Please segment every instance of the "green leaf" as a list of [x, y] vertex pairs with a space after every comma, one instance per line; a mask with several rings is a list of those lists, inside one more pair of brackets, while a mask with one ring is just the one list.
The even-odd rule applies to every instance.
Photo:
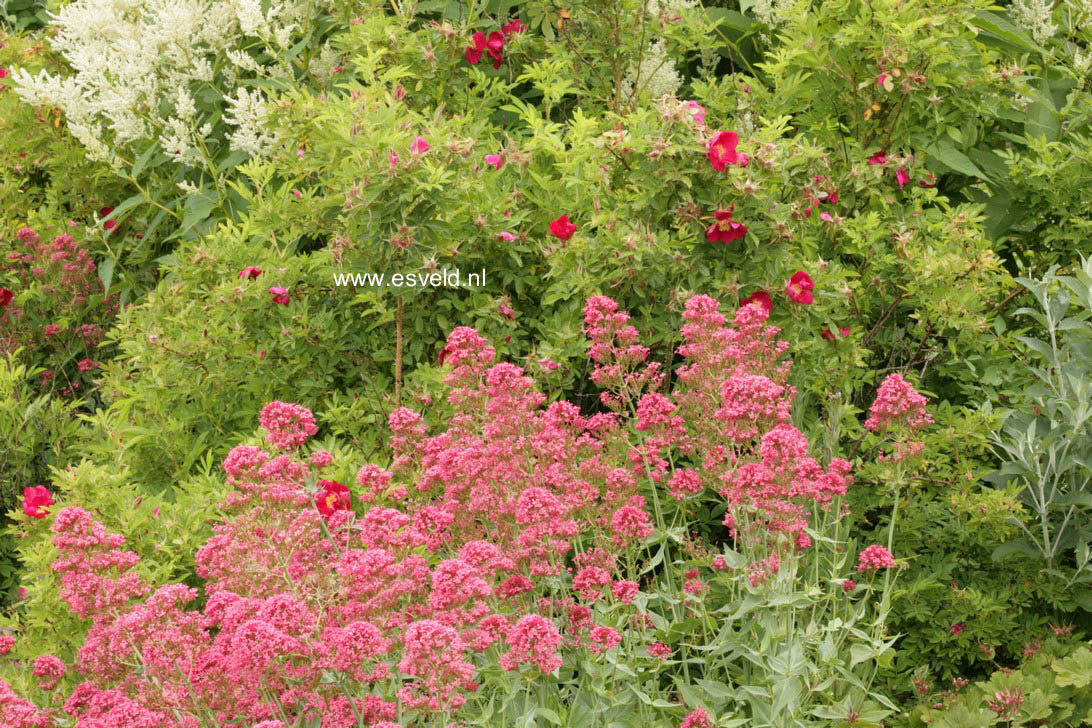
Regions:
[[955, 171], [959, 172], [965, 175], [987, 180], [987, 176], [978, 168], [970, 158], [955, 148], [950, 140], [944, 139], [926, 150], [944, 165]]
[[131, 172], [133, 178], [138, 177], [147, 164], [151, 159], [159, 147], [158, 142], [153, 142], [153, 144], [143, 153], [137, 159], [134, 163]]
[[1037, 550], [1024, 538], [1019, 538], [998, 547], [992, 552], [991, 558], [995, 561], [1000, 561], [1013, 555], [1038, 556]]
[[1087, 647], [1082, 647], [1066, 658], [1057, 660], [1051, 665], [1051, 669], [1057, 673], [1056, 684], [1063, 687], [1070, 687], [1083, 688], [1092, 683], [1092, 651]]
[[1027, 116], [1024, 127], [1025, 134], [1029, 137], [1045, 137], [1048, 142], [1056, 141], [1060, 138], [1061, 119], [1054, 105], [1048, 82], [1045, 76], [1040, 81], [1038, 94], [1028, 109]]
[[108, 293], [111, 285], [116, 262], [115, 258], [107, 258], [98, 265], [98, 273], [104, 289], [104, 293]]
[[1039, 54], [1044, 52], [1043, 48], [1036, 43], [1023, 29], [1015, 24], [1005, 15], [998, 14], [981, 9], [976, 15], [972, 22], [979, 30], [980, 34], [990, 37], [1010, 46], [1017, 51]]

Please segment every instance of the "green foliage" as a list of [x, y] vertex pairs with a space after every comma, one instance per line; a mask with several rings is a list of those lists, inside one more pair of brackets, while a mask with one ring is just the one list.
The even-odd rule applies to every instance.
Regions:
[[987, 680], [976, 682], [964, 688], [960, 685], [940, 693], [938, 703], [936, 697], [929, 697], [930, 706], [922, 705], [912, 711], [904, 726], [929, 726], [936, 728], [987, 728], [991, 726], [1033, 726], [1046, 725], [1065, 728], [1087, 725], [1092, 721], [1092, 651], [1087, 643], [1079, 646], [1052, 638], [1047, 645], [1038, 650], [1016, 670], [998, 670]]
[[[8, 356], [0, 356], [0, 433], [4, 439], [3, 455], [0, 459], [0, 502], [6, 510], [21, 502], [23, 489], [48, 482], [50, 469], [66, 465], [74, 456], [74, 439], [79, 428], [74, 411], [78, 404], [54, 397], [33, 385], [42, 369], [28, 366], [20, 361], [22, 352], [18, 350]], [[15, 542], [8, 536], [0, 540], [0, 602], [6, 603], [14, 597], [19, 576], [15, 553]]]

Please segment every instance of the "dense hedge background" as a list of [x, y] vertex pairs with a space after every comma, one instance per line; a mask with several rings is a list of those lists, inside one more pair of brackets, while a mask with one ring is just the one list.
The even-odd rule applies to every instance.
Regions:
[[[348, 461], [384, 459], [388, 414], [402, 404], [444, 420], [442, 349], [453, 327], [474, 326], [508, 359], [537, 370], [550, 399], [569, 398], [589, 414], [601, 409], [582, 328], [585, 300], [604, 293], [632, 314], [657, 362], [677, 367], [682, 303], [695, 293], [715, 296], [729, 309], [759, 291], [774, 301], [770, 321], [792, 348], [793, 422], [830, 456], [854, 460], [857, 480], [847, 499], [861, 537], [885, 543], [892, 516], [878, 440], [861, 426], [880, 381], [893, 371], [909, 376], [929, 398], [937, 424], [924, 437], [925, 453], [903, 488], [894, 537], [904, 567], [892, 598], [888, 632], [900, 636], [880, 678], [915, 725], [991, 725], [1003, 715], [984, 706], [1011, 682], [1048, 709], [1069, 700], [1072, 725], [1089, 712], [1087, 644], [1092, 603], [1089, 376], [1092, 372], [1090, 233], [1092, 229], [1092, 6], [1081, 1], [881, 0], [695, 2], [691, 0], [589, 0], [578, 2], [306, 2], [249, 14], [199, 2], [8, 2], [0, 7], [0, 286], [14, 293], [0, 313], [0, 493], [7, 516], [0, 571], [8, 627], [34, 636], [35, 651], [72, 655], [88, 625], [57, 612], [48, 535], [22, 514], [23, 488], [39, 485], [93, 512], [146, 560], [150, 582], [197, 581], [191, 554], [208, 538], [225, 487], [219, 462], [253, 434], [261, 407], [273, 399], [301, 403], [318, 416], [318, 442]], [[445, 271], [486, 271], [485, 287], [402, 289], [334, 285], [337, 274]], [[734, 131], [749, 162], [714, 170], [705, 143], [718, 131]], [[727, 243], [709, 241], [713, 212], [730, 209], [747, 236]], [[786, 295], [786, 282], [799, 270], [814, 279], [814, 304], [801, 306]], [[501, 34], [501, 52], [473, 64], [474, 32]], [[1061, 660], [1080, 661], [1083, 679], [1055, 680]], [[577, 228], [568, 240], [550, 234], [550, 223], [565, 214]], [[13, 685], [30, 651], [1, 670]], [[172, 29], [169, 8], [181, 8], [195, 19]], [[954, 697], [952, 679], [981, 683]], [[285, 288], [289, 303], [274, 304], [269, 287]]]

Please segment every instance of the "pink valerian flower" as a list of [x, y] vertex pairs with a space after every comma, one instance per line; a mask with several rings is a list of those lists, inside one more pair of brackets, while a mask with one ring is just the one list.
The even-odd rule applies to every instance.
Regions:
[[320, 470], [330, 465], [333, 460], [332, 454], [326, 450], [319, 450], [312, 453], [309, 459], [311, 463], [315, 468]]
[[[0, 680], [0, 723], [11, 728], [51, 728], [56, 724], [53, 712], [49, 710], [39, 711], [36, 705], [16, 695], [7, 681]], [[0, 85], [0, 90], [4, 89]]]
[[239, 277], [249, 279], [247, 280], [252, 280], [260, 276], [263, 272], [262, 270], [254, 266], [248, 266], [239, 273]]
[[545, 674], [551, 673], [562, 665], [562, 657], [556, 652], [562, 643], [562, 637], [556, 625], [550, 620], [538, 614], [529, 614], [522, 617], [508, 632], [505, 640], [512, 649], [500, 657], [500, 666], [508, 671], [518, 670], [520, 665], [525, 662], [530, 662]]
[[0, 657], [8, 654], [14, 646], [16, 642], [16, 638], [14, 636], [6, 635], [0, 635]]
[[614, 533], [613, 540], [620, 545], [629, 542], [640, 542], [649, 536], [653, 530], [648, 513], [643, 508], [643, 498], [637, 496], [632, 500], [641, 501], [642, 505], [627, 504], [615, 511], [610, 520], [610, 526]]
[[745, 236], [748, 229], [744, 224], [732, 220], [733, 209], [714, 211], [715, 222], [707, 229], [707, 240], [711, 242], [730, 242]]
[[624, 604], [631, 604], [639, 592], [639, 586], [638, 582], [625, 580], [626, 581], [615, 581], [611, 586], [611, 592], [613, 597]]
[[555, 238], [565, 241], [570, 239], [577, 229], [576, 225], [571, 223], [567, 214], [562, 216], [550, 223], [549, 228], [551, 233]]
[[496, 154], [489, 154], [484, 156], [484, 160], [486, 164], [493, 166], [496, 170], [500, 170], [504, 162], [503, 156]]
[[881, 384], [870, 410], [870, 415], [864, 424], [870, 430], [881, 432], [895, 426], [901, 426], [913, 431], [935, 423], [932, 417], [925, 409], [928, 400], [914, 389], [913, 385], [899, 374], [895, 373], [887, 376]]
[[896, 179], [898, 186], [900, 190], [910, 181], [910, 177], [907, 171], [901, 167], [896, 170]]
[[713, 169], [717, 171], [724, 171], [726, 166], [740, 163], [740, 156], [736, 150], [739, 140], [738, 134], [730, 132], [719, 132], [712, 137], [708, 145], [708, 158]]
[[748, 579], [752, 586], [756, 588], [767, 581], [769, 576], [778, 574], [780, 567], [780, 557], [775, 553], [764, 559], [756, 561], [746, 568]]
[[47, 654], [39, 657], [35, 660], [32, 670], [32, 674], [40, 678], [39, 688], [46, 691], [52, 690], [57, 684], [66, 675], [67, 669], [65, 663], [55, 656]]
[[573, 578], [573, 590], [578, 592], [584, 601], [594, 601], [601, 596], [603, 587], [611, 584], [612, 580], [609, 572], [602, 568], [589, 566], [579, 570]]
[[23, 508], [24, 512], [27, 516], [37, 519], [45, 518], [50, 512], [48, 507], [56, 504], [48, 489], [43, 486], [26, 487], [24, 491]]
[[700, 573], [698, 569], [690, 569], [683, 574], [686, 580], [684, 584], [683, 591], [689, 594], [700, 597], [708, 587], [699, 577]]
[[314, 416], [310, 410], [299, 405], [276, 401], [268, 403], [262, 410], [259, 419], [260, 424], [268, 433], [266, 438], [269, 443], [279, 450], [288, 450], [301, 446], [311, 436], [317, 432]]
[[464, 659], [465, 644], [455, 629], [434, 620], [423, 620], [412, 623], [405, 631], [403, 656], [398, 666], [400, 671], [418, 679], [399, 690], [399, 697], [406, 706], [437, 712], [442, 712], [465, 705], [465, 697], [459, 692], [473, 676], [475, 667]]
[[668, 645], [661, 642], [652, 642], [647, 649], [648, 654], [660, 660], [666, 660], [671, 657], [672, 652]]
[[680, 725], [680, 728], [714, 728], [714, 722], [707, 709], [703, 707], [699, 707], [688, 714]]
[[807, 305], [812, 304], [814, 299], [812, 292], [814, 288], [814, 282], [806, 272], [802, 271], [798, 271], [792, 275], [786, 285], [786, 295], [795, 302]]
[[69, 605], [73, 613], [82, 618], [102, 619], [114, 609], [129, 603], [133, 599], [147, 594], [149, 587], [137, 573], [131, 570], [140, 559], [135, 553], [119, 550], [125, 541], [120, 535], [108, 533], [102, 524], [92, 519], [89, 513], [77, 507], [69, 506], [59, 511], [55, 516], [51, 530], [54, 534], [52, 542], [60, 555], [50, 566], [60, 579], [59, 597]]
[[850, 579], [844, 579], [841, 583], [842, 588], [844, 592], [848, 593], [853, 591], [857, 588], [857, 584], [854, 580]]
[[78, 361], [78, 369], [81, 373], [93, 370], [98, 369], [100, 365], [99, 362], [86, 358]]
[[792, 399], [796, 389], [779, 384], [767, 377], [739, 372], [729, 377], [721, 386], [721, 407], [711, 414], [714, 418], [727, 424], [725, 434], [735, 442], [745, 442], [754, 438], [763, 430], [773, 425], [785, 422], [789, 419]]
[[430, 146], [424, 138], [420, 136], [416, 136], [410, 146], [411, 153], [415, 155], [424, 155], [430, 150]]
[[871, 571], [881, 569], [894, 568], [896, 564], [894, 557], [885, 547], [878, 545], [871, 545], [860, 552], [857, 568], [858, 571]]
[[268, 292], [272, 295], [273, 299], [272, 299], [275, 304], [286, 305], [290, 303], [291, 299], [290, 295], [285, 288], [278, 286], [274, 286], [269, 288]]
[[701, 484], [699, 475], [696, 471], [685, 469], [676, 471], [668, 483], [668, 488], [672, 496], [677, 500], [683, 500], [688, 497], [702, 493], [705, 489]]
[[589, 637], [591, 641], [590, 650], [598, 655], [609, 650], [618, 645], [621, 641], [621, 634], [616, 630], [610, 627], [602, 626], [598, 626], [591, 629], [589, 633]]
[[728, 565], [726, 559], [721, 555], [717, 555], [710, 564], [710, 568], [715, 571], [724, 571], [728, 569]]

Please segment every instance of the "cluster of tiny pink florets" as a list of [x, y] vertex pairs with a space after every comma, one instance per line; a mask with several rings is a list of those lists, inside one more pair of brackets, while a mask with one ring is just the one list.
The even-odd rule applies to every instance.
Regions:
[[[87, 512], [69, 505], [51, 516], [60, 597], [93, 625], [72, 666], [46, 655], [33, 666], [45, 690], [74, 672], [82, 680], [63, 705], [83, 725], [196, 727], [209, 715], [224, 723], [243, 720], [269, 728], [320, 718], [324, 727], [391, 726], [399, 708], [423, 715], [456, 711], [476, 689], [475, 667], [489, 650], [501, 668], [552, 674], [572, 651], [589, 660], [634, 644], [645, 658], [668, 659], [672, 649], [651, 639], [653, 620], [642, 610], [641, 586], [628, 569], [642, 544], [665, 524], [654, 519], [645, 494], [662, 487], [682, 513], [716, 491], [727, 506], [725, 522], [755, 558], [744, 574], [754, 589], [770, 582], [793, 552], [810, 548], [812, 517], [848, 490], [850, 463], [834, 459], [825, 468], [809, 455], [808, 439], [787, 420], [792, 397], [784, 346], [760, 305], [743, 306], [729, 327], [715, 300], [700, 295], [687, 301], [680, 354], [687, 359], [673, 392], [659, 392], [663, 375], [651, 365], [628, 316], [609, 298], [597, 295], [584, 308], [596, 380], [610, 389], [615, 412], [585, 416], [570, 402], [549, 403], [522, 367], [494, 362], [495, 351], [474, 329], [456, 328], [443, 351], [452, 417], [433, 435], [421, 412], [399, 407], [389, 415], [391, 466], [360, 466], [353, 488], [314, 475], [334, 462], [329, 451], [302, 452], [316, 429], [313, 413], [299, 405], [273, 401], [261, 411], [260, 423], [277, 455], [251, 445], [232, 449], [222, 464], [233, 490], [221, 506], [225, 516], [194, 557], [207, 600], [196, 610], [197, 590], [179, 583], [153, 588], [140, 574], [138, 557]], [[35, 707], [0, 692], [0, 718], [18, 727], [46, 725]], [[698, 568], [689, 568], [676, 586], [687, 601], [704, 600], [711, 587]], [[888, 550], [872, 545], [861, 553], [858, 570], [890, 568], [895, 562]], [[699, 709], [685, 719], [692, 727], [709, 725], [712, 717]], [[908, 407], [884, 404], [879, 411], [907, 416]], [[729, 570], [723, 557], [713, 562], [714, 571]], [[917, 408], [908, 421], [920, 423], [926, 415]]]

